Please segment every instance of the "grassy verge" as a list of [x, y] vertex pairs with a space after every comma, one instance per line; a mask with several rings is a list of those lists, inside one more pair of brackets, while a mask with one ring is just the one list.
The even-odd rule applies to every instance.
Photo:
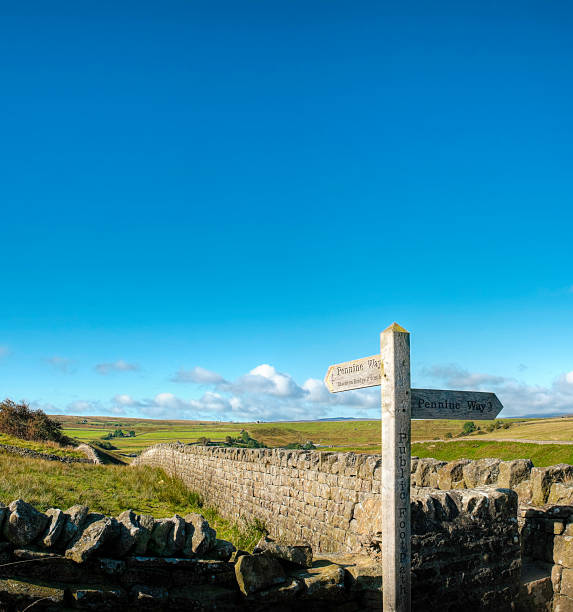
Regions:
[[439, 460], [450, 461], [462, 458], [471, 459], [490, 458], [498, 458], [504, 460], [511, 460], [521, 458], [531, 459], [535, 466], [542, 467], [562, 463], [573, 464], [573, 445], [539, 444], [511, 442], [479, 441], [475, 439], [468, 440], [452, 442], [412, 443], [412, 455], [422, 457], [431, 457]]
[[14, 499], [21, 498], [43, 511], [51, 507], [66, 508], [79, 503], [89, 506], [91, 510], [114, 516], [130, 508], [137, 512], [150, 514], [157, 518], [169, 517], [176, 513], [182, 515], [192, 512], [201, 512], [217, 532], [218, 537], [230, 541], [243, 550], [251, 550], [262, 535], [262, 530], [255, 525], [243, 528], [219, 516], [215, 509], [203, 506], [200, 496], [188, 490], [181, 480], [168, 477], [163, 470], [146, 466], [129, 467], [92, 465], [88, 464], [65, 464], [15, 456], [0, 455], [0, 500], [7, 504]]
[[63, 447], [54, 442], [38, 442], [25, 440], [12, 436], [6, 434], [0, 433], [0, 444], [14, 446], [42, 453], [55, 455], [63, 457], [78, 458], [86, 458], [83, 453], [76, 451], [69, 447]]

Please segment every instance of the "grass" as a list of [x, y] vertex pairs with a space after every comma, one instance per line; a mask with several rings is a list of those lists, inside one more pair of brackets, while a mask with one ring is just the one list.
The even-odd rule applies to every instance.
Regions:
[[573, 446], [569, 445], [508, 442], [484, 441], [481, 435], [480, 439], [470, 438], [462, 441], [448, 442], [412, 443], [412, 455], [422, 457], [431, 457], [439, 460], [450, 461], [462, 458], [471, 459], [490, 458], [498, 458], [504, 460], [511, 460], [521, 458], [531, 459], [534, 465], [538, 467], [543, 467], [562, 463], [573, 464]]
[[91, 510], [114, 516], [130, 508], [139, 513], [150, 514], [157, 518], [169, 517], [176, 513], [183, 516], [190, 512], [201, 512], [216, 531], [219, 538], [231, 541], [239, 548], [250, 551], [262, 535], [261, 526], [251, 525], [243, 527], [222, 518], [214, 508], [203, 506], [200, 496], [189, 490], [180, 479], [168, 477], [162, 469], [140, 466], [127, 468], [119, 466], [101, 466], [89, 464], [65, 464], [4, 454], [0, 454], [0, 500], [7, 504], [14, 499], [21, 498], [43, 511], [51, 507], [66, 508], [79, 503], [89, 506]]
[[6, 434], [0, 433], [0, 444], [14, 446], [42, 453], [55, 455], [63, 457], [76, 458], [85, 458], [85, 456], [82, 452], [76, 451], [69, 447], [63, 447], [54, 442], [38, 442], [25, 440], [12, 436]]

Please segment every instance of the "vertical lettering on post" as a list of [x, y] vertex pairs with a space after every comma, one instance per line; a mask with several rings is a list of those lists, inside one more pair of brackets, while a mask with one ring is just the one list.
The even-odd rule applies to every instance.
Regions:
[[382, 530], [383, 576], [383, 612], [411, 612], [411, 537], [410, 514], [410, 472], [411, 450], [410, 424], [411, 418], [410, 361], [410, 342], [409, 333], [395, 323], [381, 333], [381, 370], [382, 446]]

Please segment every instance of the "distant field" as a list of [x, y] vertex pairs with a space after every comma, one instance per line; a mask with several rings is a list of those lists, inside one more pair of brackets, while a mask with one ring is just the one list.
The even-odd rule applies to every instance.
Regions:
[[[82, 419], [75, 417], [57, 417], [64, 424], [64, 433], [81, 441], [99, 440], [105, 435], [119, 429], [125, 432], [132, 430], [136, 433], [135, 437], [115, 438], [109, 441], [123, 453], [138, 453], [153, 444], [178, 441], [185, 443], [195, 442], [202, 437], [221, 442], [228, 436], [237, 437], [242, 429], [246, 429], [253, 437], [271, 447], [285, 446], [290, 443], [304, 443], [309, 440], [321, 447], [351, 448], [364, 452], [372, 452], [372, 448], [380, 445], [380, 421], [339, 421], [264, 423], [230, 423], [138, 420], [132, 419], [111, 420], [107, 418], [89, 417], [86, 423], [81, 423]], [[456, 435], [462, 430], [463, 421], [434, 420], [436, 421], [412, 421], [412, 440], [420, 440], [443, 437], [448, 433]]]
[[573, 445], [547, 444], [539, 444], [512, 442], [483, 441], [483, 436], [478, 439], [472, 437], [463, 441], [447, 442], [417, 443], [412, 444], [412, 455], [422, 457], [431, 457], [439, 460], [450, 461], [461, 458], [472, 459], [488, 458], [492, 457], [507, 460], [523, 458], [532, 460], [535, 467], [542, 467], [562, 463], [573, 464]]
[[529, 440], [544, 440], [569, 441], [573, 440], [573, 417], [560, 417], [549, 419], [535, 419], [522, 422], [518, 426], [514, 426], [507, 430], [497, 430], [483, 436], [483, 439], [492, 439], [507, 438]]
[[[270, 447], [278, 447], [293, 443], [303, 443], [310, 440], [321, 449], [360, 452], [380, 452], [380, 421], [364, 421], [349, 420], [333, 421], [262, 423], [233, 423], [131, 419], [111, 419], [107, 417], [67, 417], [57, 417], [63, 424], [65, 434], [82, 441], [100, 440], [104, 435], [119, 429], [125, 432], [134, 431], [135, 437], [115, 438], [109, 441], [122, 453], [127, 455], [139, 453], [146, 448], [157, 443], [179, 441], [192, 444], [202, 437], [222, 443], [227, 435], [236, 437], [244, 427], [252, 436]], [[503, 439], [573, 441], [573, 417], [554, 419], [502, 419], [503, 423], [510, 424], [509, 429], [498, 429], [490, 433], [481, 432], [462, 438], [463, 442], [474, 440], [481, 442]], [[456, 438], [463, 428], [464, 421], [440, 420], [422, 421], [412, 421], [412, 443], [451, 437]], [[433, 453], [460, 453], [465, 447], [462, 442], [451, 443], [447, 451], [438, 446], [431, 447]], [[484, 430], [493, 421], [476, 421], [476, 425]], [[526, 452], [551, 453], [547, 448], [543, 451], [528, 448]], [[514, 448], [523, 456], [526, 448]], [[509, 443], [502, 442], [503, 448], [510, 448]], [[492, 453], [498, 447], [490, 446]]]

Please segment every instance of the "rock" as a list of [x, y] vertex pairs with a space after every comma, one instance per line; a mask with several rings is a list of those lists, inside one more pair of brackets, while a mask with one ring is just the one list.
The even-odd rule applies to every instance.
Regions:
[[550, 488], [547, 502], [550, 504], [555, 504], [573, 506], [573, 486], [560, 483], [555, 483], [550, 486]]
[[2, 527], [3, 529], [4, 522], [9, 513], [8, 507], [4, 504], [5, 503], [0, 502], [0, 534], [2, 531]]
[[560, 594], [573, 599], [573, 569], [567, 568], [563, 568], [560, 583]]
[[573, 600], [566, 596], [556, 593], [553, 600], [553, 612], [573, 612]]
[[[49, 604], [57, 604], [57, 606], [51, 606], [51, 610], [63, 608], [65, 599], [65, 590], [62, 588], [53, 587], [42, 584], [35, 584], [29, 580], [21, 581], [13, 579], [0, 579], [0, 605], [2, 610], [13, 610], [12, 606], [8, 607], [3, 607], [5, 604], [14, 603], [18, 604], [17, 610], [22, 610], [33, 605], [36, 610], [48, 609]], [[47, 607], [35, 606], [34, 604], [41, 601]]]
[[180, 515], [174, 515], [171, 520], [173, 523], [173, 527], [167, 551], [170, 556], [182, 552], [186, 543], [186, 522]]
[[201, 515], [197, 513], [187, 514], [184, 519], [186, 523], [187, 533], [185, 545], [183, 551], [184, 556], [201, 555], [208, 552], [215, 543], [216, 533], [209, 525], [206, 519]]
[[438, 470], [437, 475], [437, 484], [439, 489], [444, 490], [448, 490], [456, 488], [464, 488], [463, 468], [471, 462], [467, 459], [461, 459], [459, 460], [449, 462]]
[[66, 545], [79, 534], [80, 530], [89, 512], [88, 506], [78, 504], [71, 507], [64, 512], [66, 520], [62, 534], [62, 543]]
[[374, 559], [367, 555], [359, 555], [355, 553], [329, 553], [319, 555], [315, 560], [317, 566], [322, 562], [334, 563], [344, 568], [347, 573], [346, 579], [351, 592], [355, 592], [380, 594], [382, 587], [382, 565], [379, 560]]
[[241, 556], [249, 555], [250, 553], [247, 552], [240, 549], [238, 549], [232, 554], [230, 559], [232, 563], [236, 563]]
[[60, 509], [55, 508], [51, 508], [46, 511], [46, 515], [50, 518], [50, 522], [48, 526], [47, 531], [43, 536], [40, 542], [40, 545], [46, 548], [51, 548], [55, 546], [63, 531], [64, 526], [66, 522], [66, 517]]
[[168, 592], [165, 588], [157, 586], [136, 585], [132, 587], [129, 595], [130, 603], [136, 604], [138, 610], [159, 610], [163, 609], [168, 599]]
[[560, 536], [555, 536], [553, 547], [553, 559], [554, 563], [563, 566], [563, 567], [573, 569], [573, 536], [567, 536], [564, 535]]
[[7, 540], [18, 546], [24, 546], [30, 544], [44, 532], [50, 520], [46, 515], [38, 511], [31, 505], [20, 499], [12, 502], [9, 506], [10, 513], [3, 525], [3, 533]]
[[553, 483], [573, 480], [573, 466], [566, 464], [557, 464], [559, 465], [541, 468], [532, 468], [531, 473], [532, 495], [532, 503], [536, 505], [544, 505], [547, 500], [551, 486]]
[[[202, 558], [209, 559], [225, 561], [229, 561], [236, 550], [236, 548], [232, 543], [225, 540], [216, 539], [214, 544], [210, 551]], [[242, 554], [248, 554], [247, 552]]]
[[143, 515], [138, 515], [138, 524], [140, 529], [132, 553], [136, 555], [143, 555], [146, 553], [155, 523], [155, 519], [150, 515], [141, 514]]
[[115, 556], [120, 557], [120, 558], [126, 555], [136, 544], [141, 531], [139, 524], [138, 518], [133, 510], [128, 510], [121, 513], [118, 517], [119, 535], [115, 544], [114, 551]]
[[241, 556], [235, 565], [235, 575], [240, 589], [243, 594], [248, 595], [268, 588], [286, 582], [286, 575], [279, 561], [271, 556], [267, 552], [254, 555], [247, 555]]
[[301, 593], [304, 588], [302, 581], [294, 578], [287, 578], [287, 582], [283, 584], [252, 593], [249, 597], [249, 602], [262, 602], [267, 608], [271, 604], [277, 605], [285, 602], [289, 602], [297, 597]]
[[70, 589], [72, 600], [77, 604], [73, 607], [79, 607], [82, 609], [99, 611], [116, 611], [120, 605], [127, 603], [127, 594], [121, 587], [111, 588], [99, 588], [94, 587], [90, 588], [74, 588]]
[[532, 497], [532, 487], [531, 480], [525, 480], [515, 485], [514, 485], [513, 489], [517, 494], [521, 503], [526, 502], [530, 502]]
[[273, 557], [286, 562], [295, 566], [305, 568], [312, 567], [313, 554], [311, 546], [305, 545], [288, 545], [280, 544], [265, 536], [258, 541], [253, 553], [265, 552], [269, 553]]
[[174, 525], [173, 521], [168, 518], [164, 519], [160, 519], [155, 521], [152, 533], [148, 545], [148, 552], [158, 556], [167, 556], [168, 549], [170, 545], [171, 536]]
[[447, 464], [446, 462], [437, 460], [432, 458], [420, 458], [417, 463], [416, 471], [411, 475], [411, 483], [413, 486], [424, 487], [433, 487], [437, 486], [437, 471]]
[[345, 572], [343, 568], [336, 564], [325, 561], [315, 563], [315, 566], [306, 570], [300, 570], [292, 575], [304, 582], [305, 590], [301, 597], [304, 599], [315, 599], [341, 602], [348, 596], [345, 589]]
[[467, 489], [496, 483], [499, 473], [500, 459], [485, 458], [474, 461], [472, 461], [463, 467], [463, 476]]
[[93, 523], [84, 530], [79, 537], [72, 548], [68, 549], [65, 554], [66, 558], [71, 559], [77, 563], [82, 563], [91, 557], [98, 551], [102, 549], [105, 544], [112, 536], [117, 534], [118, 528], [116, 519], [104, 518]]
[[502, 461], [499, 465], [499, 472], [497, 484], [500, 487], [513, 489], [517, 484], [529, 479], [533, 464], [531, 460], [527, 459], [516, 459], [518, 460], [506, 461]]
[[373, 532], [381, 532], [382, 528], [381, 505], [379, 495], [368, 497], [361, 502], [355, 504], [353, 513], [353, 517], [351, 525], [353, 532], [364, 535]]

